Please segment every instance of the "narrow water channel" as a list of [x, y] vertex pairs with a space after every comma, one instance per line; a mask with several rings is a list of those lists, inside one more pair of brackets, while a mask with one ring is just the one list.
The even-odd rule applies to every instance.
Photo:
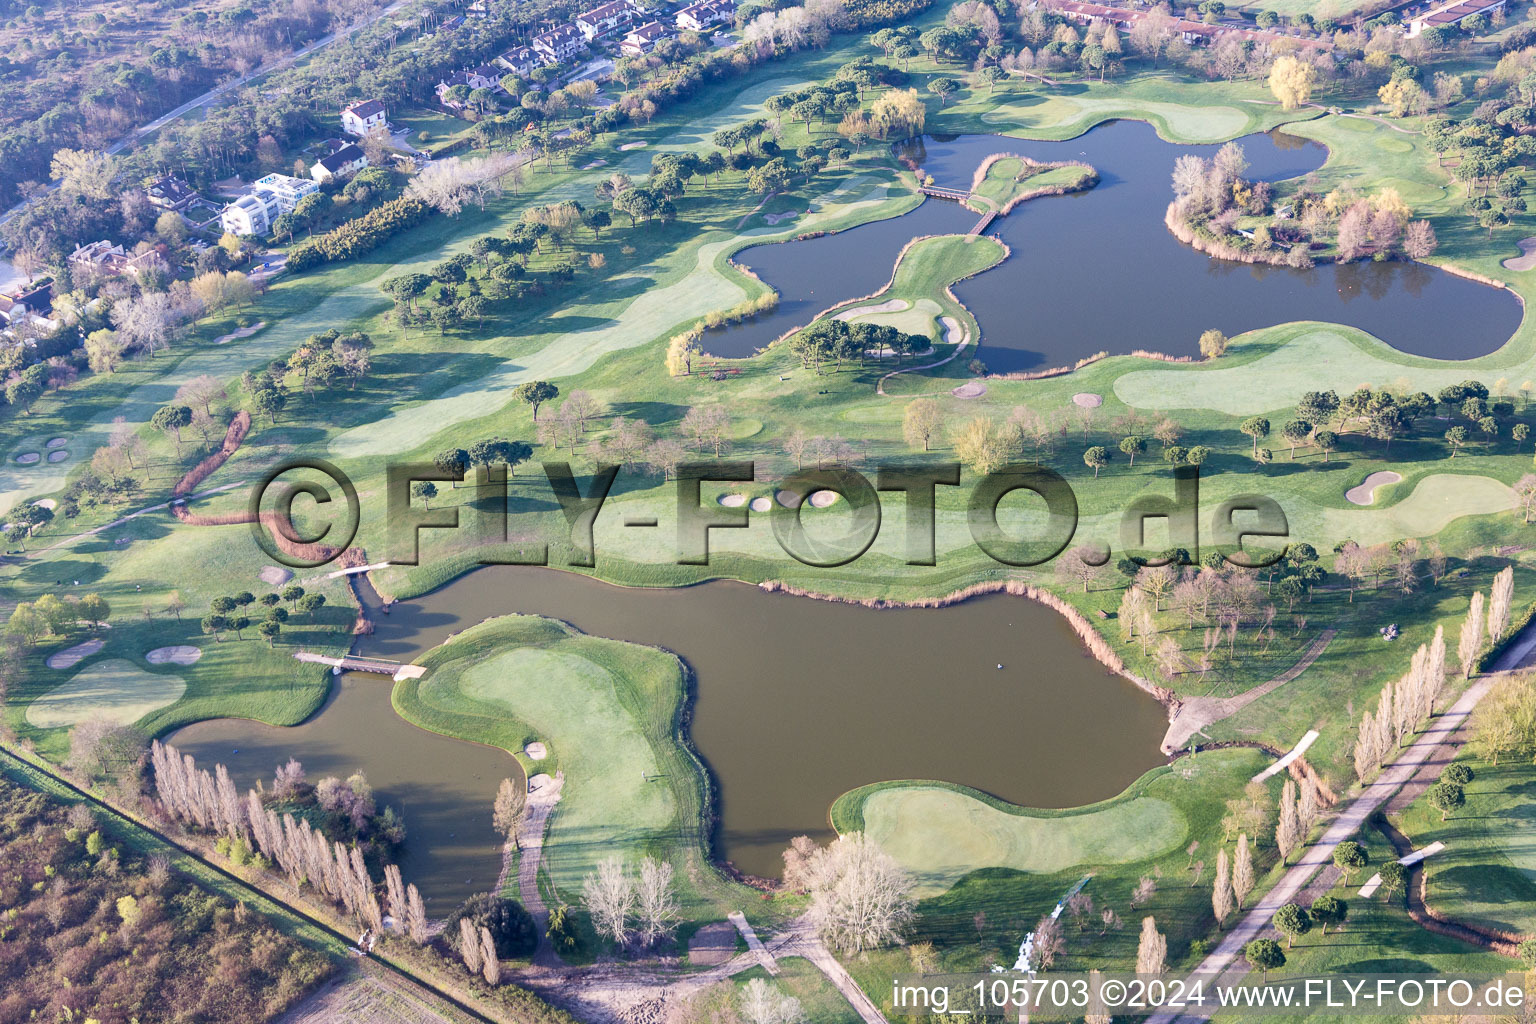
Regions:
[[[753, 874], [777, 875], [786, 840], [804, 832], [825, 838], [830, 802], [855, 786], [891, 779], [938, 779], [966, 784], [1023, 805], [1066, 807], [1104, 799], [1162, 760], [1157, 746], [1167, 722], [1161, 705], [1090, 658], [1059, 614], [1025, 599], [996, 594], [942, 609], [876, 610], [766, 592], [727, 581], [671, 590], [620, 589], [577, 574], [523, 567], [490, 567], [376, 616], [376, 633], [360, 639], [359, 653], [409, 661], [457, 631], [492, 615], [520, 612], [555, 616], [595, 635], [664, 647], [684, 657], [698, 677], [691, 736], [719, 786], [716, 855]], [[245, 783], [291, 754], [318, 772], [366, 771], [384, 800], [403, 808], [409, 829], [407, 871], [439, 900], [457, 899], [495, 879], [496, 860], [487, 826], [491, 796], [512, 760], [497, 751], [428, 734], [394, 717], [382, 677], [347, 675], [338, 694], [316, 718], [296, 729], [275, 729], [248, 722], [208, 722], [182, 729], [173, 740], [202, 761], [222, 760]]]
[[[1493, 352], [1514, 333], [1524, 312], [1513, 294], [1413, 262], [1325, 264], [1304, 271], [1212, 259], [1174, 239], [1163, 223], [1174, 161], [1185, 152], [1208, 156], [1219, 147], [1167, 144], [1144, 122], [1116, 121], [1065, 142], [1038, 142], [988, 135], [925, 138], [898, 149], [903, 159], [933, 176], [937, 185], [968, 189], [975, 169], [988, 154], [1007, 152], [1043, 160], [1084, 160], [1100, 171], [1100, 184], [1084, 194], [1031, 200], [988, 228], [1013, 250], [1005, 263], [954, 288], [983, 327], [981, 358], [994, 373], [1059, 367], [1100, 351], [1123, 353], [1141, 349], [1177, 355], [1198, 355], [1197, 336], [1213, 326], [1230, 335], [1285, 322], [1313, 320], [1356, 326], [1411, 354], [1462, 360]], [[815, 239], [751, 247], [736, 257], [782, 293], [781, 307], [768, 317], [705, 334], [708, 351], [723, 356], [746, 356], [833, 304], [878, 290], [888, 279], [897, 253], [912, 237], [968, 231], [977, 217], [957, 204], [929, 198], [911, 214]], [[1302, 176], [1322, 166], [1328, 151], [1315, 143], [1277, 131], [1241, 137], [1251, 178], [1274, 181]]]

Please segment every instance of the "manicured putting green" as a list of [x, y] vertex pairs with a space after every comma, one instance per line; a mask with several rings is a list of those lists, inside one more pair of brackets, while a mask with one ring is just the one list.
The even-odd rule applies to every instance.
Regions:
[[1081, 865], [1125, 863], [1152, 858], [1183, 843], [1189, 824], [1175, 805], [1154, 797], [1138, 797], [1080, 814], [1045, 816], [1006, 812], [962, 791], [937, 785], [876, 789], [863, 802], [864, 831], [917, 877], [920, 896], [941, 893], [967, 874], [980, 868], [1003, 867], [1038, 873], [1054, 873]]
[[36, 728], [66, 728], [96, 716], [103, 716], [121, 724], [131, 724], [151, 713], [173, 704], [182, 697], [186, 688], [184, 681], [177, 676], [147, 672], [124, 659], [110, 659], [88, 666], [68, 681], [34, 701], [27, 709], [27, 721]]
[[905, 333], [935, 338], [938, 334], [936, 319], [942, 313], [942, 307], [935, 301], [929, 298], [921, 298], [903, 310], [865, 314], [853, 318], [855, 322], [865, 322], [882, 326], [891, 326]]
[[1043, 102], [1030, 105], [1001, 104], [992, 112], [982, 115], [981, 120], [994, 127], [1063, 125], [1078, 122], [1097, 122], [1119, 116], [1159, 122], [1172, 133], [1187, 141], [1208, 142], [1221, 141], [1243, 133], [1250, 123], [1250, 116], [1241, 109], [1228, 106], [1203, 107], [1146, 100], [1124, 100], [1111, 97], [1081, 97], [1051, 96]]

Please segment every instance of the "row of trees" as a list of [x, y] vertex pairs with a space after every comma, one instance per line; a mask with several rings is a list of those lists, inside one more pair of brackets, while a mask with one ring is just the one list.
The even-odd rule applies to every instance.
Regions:
[[8, 638], [26, 646], [34, 645], [46, 636], [66, 637], [83, 627], [93, 633], [100, 630], [111, 615], [111, 605], [98, 594], [91, 593], [78, 598], [71, 595], [61, 597], [51, 594], [43, 594], [33, 602], [19, 602], [8, 619], [5, 632]]
[[[330, 840], [323, 831], [314, 828], [307, 817], [287, 811], [279, 817], [276, 809], [266, 804], [257, 790], [250, 790], [242, 800], [224, 765], [216, 765], [213, 773], [198, 768], [194, 759], [157, 740], [149, 748], [155, 791], [167, 815], [196, 829], [220, 834], [232, 862], [241, 866], [257, 853], [256, 867], [278, 866], [294, 885], [307, 885], [354, 916], [360, 924], [376, 931], [382, 928], [384, 911], [375, 893], [375, 885], [366, 864], [362, 845]], [[389, 912], [418, 943], [427, 941], [426, 917], [421, 899], [414, 885], [402, 889], [398, 873], [386, 870]], [[280, 773], [278, 789], [291, 794], [302, 784], [302, 770], [292, 761]]]

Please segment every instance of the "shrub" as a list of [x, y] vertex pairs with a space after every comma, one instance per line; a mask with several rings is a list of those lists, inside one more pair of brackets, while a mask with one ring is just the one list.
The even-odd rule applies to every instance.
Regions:
[[481, 893], [470, 897], [447, 918], [443, 934], [450, 946], [457, 949], [460, 919], [467, 917], [478, 927], [489, 928], [499, 957], [510, 958], [532, 955], [537, 943], [536, 928], [533, 919], [519, 903], [488, 893]]

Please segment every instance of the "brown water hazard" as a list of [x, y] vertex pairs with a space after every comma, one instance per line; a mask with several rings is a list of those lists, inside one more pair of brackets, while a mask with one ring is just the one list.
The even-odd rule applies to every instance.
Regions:
[[[718, 795], [715, 853], [747, 873], [776, 877], [786, 841], [799, 833], [828, 836], [827, 811], [837, 795], [861, 785], [891, 779], [937, 779], [968, 785], [1022, 805], [1066, 808], [1107, 798], [1163, 759], [1157, 748], [1167, 721], [1160, 703], [1092, 660], [1060, 614], [1026, 599], [996, 593], [942, 608], [876, 609], [767, 592], [746, 584], [719, 582], [678, 589], [619, 588], [573, 573], [525, 567], [489, 567], [427, 595], [374, 613], [376, 633], [360, 639], [357, 653], [406, 662], [485, 617], [516, 612], [563, 618], [590, 634], [667, 648], [683, 657], [697, 677], [688, 734], [713, 775]], [[366, 771], [383, 799], [404, 810], [409, 830], [407, 860], [420, 884], [439, 898], [457, 898], [495, 877], [497, 863], [488, 824], [495, 784], [512, 763], [505, 754], [416, 730], [393, 715], [385, 679], [348, 673], [338, 694], [311, 722], [290, 731], [228, 721], [196, 725], [177, 733], [176, 743], [199, 757], [266, 774], [289, 752], [318, 772]]]

